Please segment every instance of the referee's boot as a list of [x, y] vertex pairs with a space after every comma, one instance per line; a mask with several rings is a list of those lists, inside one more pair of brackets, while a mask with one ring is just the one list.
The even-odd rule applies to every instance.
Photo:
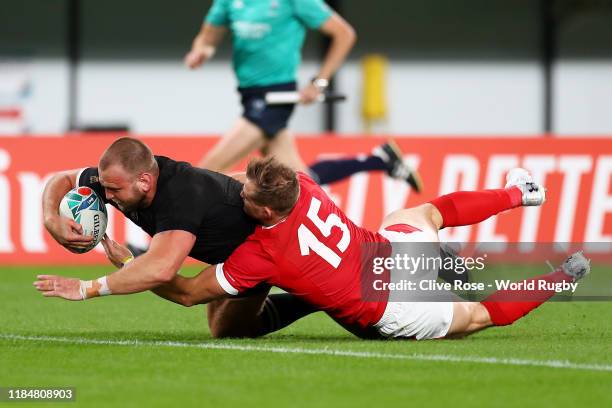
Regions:
[[397, 144], [392, 140], [374, 148], [372, 155], [379, 157], [385, 164], [387, 168], [386, 171], [389, 176], [393, 178], [404, 180], [418, 193], [422, 192], [423, 186], [420, 175], [417, 170], [413, 168], [404, 161], [402, 153]]

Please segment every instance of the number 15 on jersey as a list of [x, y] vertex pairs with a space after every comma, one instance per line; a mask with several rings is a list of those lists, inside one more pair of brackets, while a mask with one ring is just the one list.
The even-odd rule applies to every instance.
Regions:
[[[317, 198], [313, 197], [311, 201], [307, 216], [314, 224], [324, 238], [328, 238], [331, 234], [333, 226], [339, 227], [342, 232], [342, 236], [336, 247], [340, 254], [344, 253], [348, 247], [350, 242], [350, 232], [347, 226], [340, 218], [337, 214], [329, 214], [325, 220], [322, 220], [319, 214], [321, 203]], [[301, 255], [305, 256], [309, 255], [311, 250], [335, 268], [339, 266], [341, 259], [340, 255], [322, 241], [305, 225], [302, 223], [298, 229], [298, 238]]]

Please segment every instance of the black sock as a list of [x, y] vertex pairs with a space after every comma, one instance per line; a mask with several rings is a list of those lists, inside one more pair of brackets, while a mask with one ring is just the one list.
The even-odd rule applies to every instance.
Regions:
[[277, 331], [300, 319], [312, 313], [317, 311], [317, 309], [305, 302], [288, 293], [274, 294], [268, 296], [265, 301], [261, 313], [263, 335]]
[[322, 185], [331, 183], [351, 176], [356, 173], [364, 171], [385, 170], [387, 169], [385, 162], [379, 157], [371, 155], [363, 159], [353, 158], [347, 159], [325, 160], [317, 162], [310, 166], [310, 173], [317, 182]]

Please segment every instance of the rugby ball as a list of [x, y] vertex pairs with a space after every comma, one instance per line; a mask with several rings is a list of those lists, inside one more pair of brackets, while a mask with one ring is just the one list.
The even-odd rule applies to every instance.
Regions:
[[105, 204], [95, 192], [94, 190], [88, 187], [76, 187], [68, 192], [62, 199], [60, 203], [59, 210], [61, 215], [72, 219], [83, 227], [83, 234], [93, 236], [94, 240], [89, 248], [75, 252], [82, 253], [87, 252], [94, 248], [102, 239], [106, 230], [108, 218]]

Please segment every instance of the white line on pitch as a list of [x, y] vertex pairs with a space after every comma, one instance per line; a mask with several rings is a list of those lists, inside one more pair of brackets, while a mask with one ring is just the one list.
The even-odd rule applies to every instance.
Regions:
[[0, 334], [0, 339], [20, 341], [47, 342], [93, 345], [116, 346], [189, 348], [212, 350], [228, 350], [250, 352], [258, 352], [337, 356], [346, 357], [383, 359], [392, 360], [432, 361], [449, 362], [538, 367], [575, 369], [581, 370], [604, 371], [608, 372], [612, 371], [612, 365], [590, 364], [584, 364], [558, 360], [532, 360], [526, 359], [468, 356], [458, 356], [439, 354], [396, 354], [354, 351], [314, 348], [293, 348], [273, 346], [263, 346], [241, 345], [216, 342], [212, 343], [193, 343], [169, 341], [116, 340], [38, 336], [30, 336], [14, 334]]

